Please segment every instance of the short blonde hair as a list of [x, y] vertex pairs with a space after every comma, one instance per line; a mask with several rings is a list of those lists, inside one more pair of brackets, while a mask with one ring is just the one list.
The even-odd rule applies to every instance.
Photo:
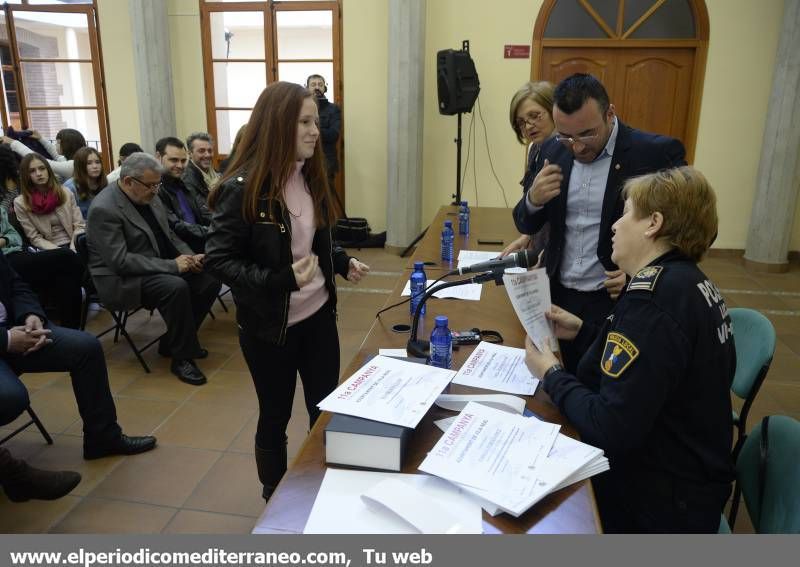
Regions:
[[633, 178], [627, 181], [624, 188], [624, 196], [631, 201], [636, 215], [640, 218], [659, 212], [663, 215], [663, 224], [658, 235], [691, 259], [696, 262], [700, 260], [715, 238], [718, 230], [718, 220], [715, 192], [702, 173], [690, 166], [683, 166]]
[[544, 108], [548, 112], [548, 116], [552, 121], [552, 112], [554, 101], [554, 86], [550, 83], [546, 81], [538, 82], [527, 82], [515, 93], [511, 100], [509, 112], [510, 124], [516, 135], [518, 140], [522, 144], [526, 144], [527, 140], [521, 130], [517, 127], [516, 120], [516, 115], [519, 107], [524, 100], [531, 100]]

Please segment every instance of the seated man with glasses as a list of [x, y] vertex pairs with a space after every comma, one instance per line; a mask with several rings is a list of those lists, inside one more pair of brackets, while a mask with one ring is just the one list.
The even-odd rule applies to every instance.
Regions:
[[[626, 179], [686, 164], [684, 147], [678, 139], [643, 132], [625, 125], [615, 116], [615, 109], [602, 83], [591, 75], [578, 73], [566, 78], [555, 89], [553, 111], [556, 136], [544, 142], [535, 166], [535, 179], [514, 209], [514, 222], [521, 233], [533, 234], [549, 221], [550, 231], [544, 261], [551, 284], [552, 302], [592, 323], [600, 323], [608, 316], [625, 283], [625, 276], [611, 260], [612, 236], [611, 227], [622, 214], [623, 206], [621, 191]], [[562, 354], [566, 368], [573, 372], [582, 353], [574, 351], [571, 342], [561, 342]]]
[[159, 353], [172, 358], [171, 371], [182, 381], [194, 385], [205, 384], [206, 378], [193, 360], [206, 357], [208, 353], [200, 347], [196, 332], [219, 292], [221, 283], [203, 272], [204, 254], [195, 254], [169, 227], [165, 208], [161, 200], [156, 198], [161, 186], [162, 166], [152, 155], [140, 152], [128, 157], [122, 165], [118, 182], [100, 193], [92, 202], [87, 223], [88, 227], [89, 266], [93, 281], [106, 308], [117, 311], [137, 308], [158, 309], [168, 328], [159, 345]]

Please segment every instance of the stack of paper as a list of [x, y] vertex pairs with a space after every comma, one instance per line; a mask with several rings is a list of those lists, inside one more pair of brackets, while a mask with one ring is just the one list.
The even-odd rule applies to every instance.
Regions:
[[459, 269], [467, 267], [477, 263], [490, 261], [498, 258], [502, 251], [487, 251], [465, 250], [459, 250], [457, 268]]
[[504, 511], [516, 517], [523, 513], [549, 493], [608, 469], [608, 462], [601, 450], [559, 434], [557, 425], [491, 408], [471, 401], [454, 420], [420, 466], [421, 470], [448, 480], [485, 501], [484, 507], [492, 514]]

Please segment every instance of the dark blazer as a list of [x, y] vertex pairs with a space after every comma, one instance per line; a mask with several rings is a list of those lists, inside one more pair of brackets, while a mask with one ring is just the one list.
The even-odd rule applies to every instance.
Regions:
[[[627, 126], [617, 119], [619, 124], [618, 133], [603, 200], [597, 256], [607, 270], [616, 270], [617, 266], [611, 261], [611, 226], [621, 217], [624, 204], [621, 194], [625, 181], [630, 178], [668, 168], [686, 165], [684, 148], [679, 139], [643, 132]], [[543, 168], [545, 158], [561, 167], [563, 178], [560, 194], [547, 203], [536, 213], [530, 214], [526, 207], [527, 190], [514, 209], [513, 216], [516, 227], [522, 234], [535, 234], [545, 223], [550, 222], [550, 234], [545, 253], [545, 265], [550, 279], [558, 278], [561, 257], [563, 253], [568, 189], [574, 157], [571, 151], [552, 137], [544, 143], [535, 165], [535, 175]]]
[[[181, 240], [190, 246], [195, 253], [203, 253], [208, 230], [211, 220], [210, 212], [196, 192], [187, 186], [184, 180], [175, 178], [165, 174], [162, 178], [162, 187], [158, 194], [158, 198], [162, 201], [167, 211], [167, 218], [169, 226]], [[195, 217], [195, 223], [190, 223], [184, 220], [177, 193], [177, 192], [183, 190], [188, 203]], [[192, 165], [190, 169], [197, 169]]]
[[[164, 259], [160, 257], [156, 238], [150, 227], [117, 184], [112, 184], [99, 193], [93, 200], [89, 210], [87, 239], [89, 251], [89, 267], [93, 281], [102, 301], [108, 309], [119, 310], [137, 308], [141, 303], [141, 283], [144, 276], [159, 274], [180, 275], [175, 259]], [[151, 209], [162, 230], [180, 254], [193, 254], [192, 250], [169, 228], [166, 209], [160, 199], [156, 197], [150, 203]]]
[[0, 298], [6, 310], [6, 321], [0, 324], [0, 353], [6, 353], [8, 346], [8, 329], [14, 326], [23, 324], [26, 317], [30, 314], [36, 314], [43, 322], [47, 320], [43, 310], [36, 296], [31, 289], [17, 274], [10, 265], [4, 255], [0, 253]]

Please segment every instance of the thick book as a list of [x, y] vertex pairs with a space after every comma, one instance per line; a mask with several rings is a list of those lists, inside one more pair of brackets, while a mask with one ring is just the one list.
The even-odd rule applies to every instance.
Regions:
[[324, 436], [326, 464], [377, 470], [401, 472], [404, 457], [413, 429], [408, 427], [380, 422], [358, 417], [334, 413], [325, 429]]

